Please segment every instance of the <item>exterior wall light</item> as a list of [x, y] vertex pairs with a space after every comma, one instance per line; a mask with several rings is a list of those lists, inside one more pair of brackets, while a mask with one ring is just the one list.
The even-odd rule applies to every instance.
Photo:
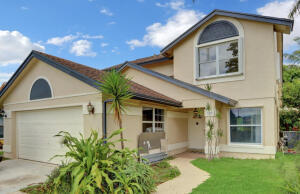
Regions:
[[87, 109], [89, 114], [94, 114], [94, 107], [91, 103], [90, 101], [88, 105], [87, 104]]

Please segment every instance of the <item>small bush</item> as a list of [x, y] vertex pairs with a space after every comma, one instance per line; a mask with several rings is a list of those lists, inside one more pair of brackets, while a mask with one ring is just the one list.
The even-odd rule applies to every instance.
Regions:
[[156, 164], [159, 168], [168, 168], [172, 166], [166, 161], [164, 160]]

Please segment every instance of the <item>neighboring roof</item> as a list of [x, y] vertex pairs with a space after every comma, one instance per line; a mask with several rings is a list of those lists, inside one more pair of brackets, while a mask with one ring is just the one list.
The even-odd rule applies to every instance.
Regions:
[[0, 91], [3, 89], [6, 84], [6, 82], [3, 82], [1, 86], [0, 87]]
[[[172, 58], [169, 58], [161, 54], [156, 55], [155, 53], [155, 55], [147, 57], [137, 59], [130, 61], [129, 60], [128, 62], [133, 63], [140, 65], [143, 65], [155, 63], [162, 62], [170, 60], [172, 60]], [[124, 63], [116, 65], [103, 69], [101, 70], [105, 71], [111, 70], [113, 69], [117, 69], [123, 65]], [[125, 64], [127, 62], [127, 61], [126, 60]]]
[[[98, 89], [100, 83], [101, 85], [102, 78], [105, 72], [94, 68], [90, 67], [74, 62], [54, 56], [44, 53], [37, 51], [32, 51], [22, 64], [13, 75], [11, 78], [0, 92], [0, 99], [7, 90], [13, 83], [18, 76], [27, 65], [32, 58], [36, 58], [74, 77], [84, 82], [93, 87]], [[134, 82], [130, 80], [131, 87], [131, 91], [133, 94], [135, 99], [150, 101], [173, 106], [180, 107], [182, 103], [178, 101], [161, 94], [141, 85]]]
[[182, 81], [177, 79], [175, 79], [165, 75], [151, 70], [137, 65], [132, 63], [125, 63], [119, 70], [125, 69], [123, 68], [127, 67], [131, 67], [138, 70], [150, 75], [158, 78], [178, 86], [197, 93], [216, 100], [229, 105], [234, 106], [237, 104], [237, 101], [226, 97], [204, 89], [198, 87], [188, 83]]
[[225, 16], [242, 19], [257, 21], [281, 25], [288, 26], [292, 32], [294, 21], [289, 19], [283, 18], [278, 18], [274, 17], [264, 16], [253, 14], [248, 14], [244, 13], [236, 12], [221, 10], [215, 9], [217, 10], [214, 10], [197, 23], [182, 34], [162, 49], [161, 52], [163, 54], [189, 35], [190, 34], [196, 30], [203, 24], [216, 15]]

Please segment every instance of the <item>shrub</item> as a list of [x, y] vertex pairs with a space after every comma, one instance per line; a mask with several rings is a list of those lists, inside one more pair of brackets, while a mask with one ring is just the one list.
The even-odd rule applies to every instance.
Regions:
[[158, 163], [157, 164], [158, 167], [161, 168], [168, 168], [172, 166], [166, 161], [164, 160]]
[[82, 136], [78, 139], [65, 132], [60, 132], [58, 136], [64, 136], [64, 143], [69, 150], [64, 156], [68, 162], [50, 175], [45, 185], [50, 185], [50, 189], [57, 193], [149, 193], [155, 190], [154, 178], [154, 173], [150, 167], [143, 163], [139, 163], [137, 159], [137, 154], [135, 150], [130, 150], [127, 148], [120, 150], [115, 149], [115, 143], [123, 140], [112, 141], [111, 139], [122, 132], [122, 129], [116, 131], [108, 138], [104, 140], [98, 138], [98, 132], [93, 131], [90, 137], [85, 140]]
[[280, 129], [283, 131], [291, 131], [300, 129], [300, 111], [295, 110], [291, 109], [287, 109], [289, 110], [281, 110], [280, 113]]

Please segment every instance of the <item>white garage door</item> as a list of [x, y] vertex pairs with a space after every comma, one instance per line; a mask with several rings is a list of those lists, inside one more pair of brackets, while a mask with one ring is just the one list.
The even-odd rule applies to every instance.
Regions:
[[29, 111], [17, 112], [16, 118], [18, 138], [18, 148], [19, 158], [39, 161], [43, 162], [56, 163], [60, 163], [61, 159], [57, 158], [50, 161], [49, 159], [58, 154], [63, 154], [66, 152], [66, 148], [61, 144], [62, 138], [58, 137], [54, 137], [58, 132], [62, 131], [66, 131], [70, 132], [74, 136], [79, 136], [79, 133], [82, 133], [83, 129], [83, 122], [82, 107], [69, 107], [67, 108], [49, 109]]

